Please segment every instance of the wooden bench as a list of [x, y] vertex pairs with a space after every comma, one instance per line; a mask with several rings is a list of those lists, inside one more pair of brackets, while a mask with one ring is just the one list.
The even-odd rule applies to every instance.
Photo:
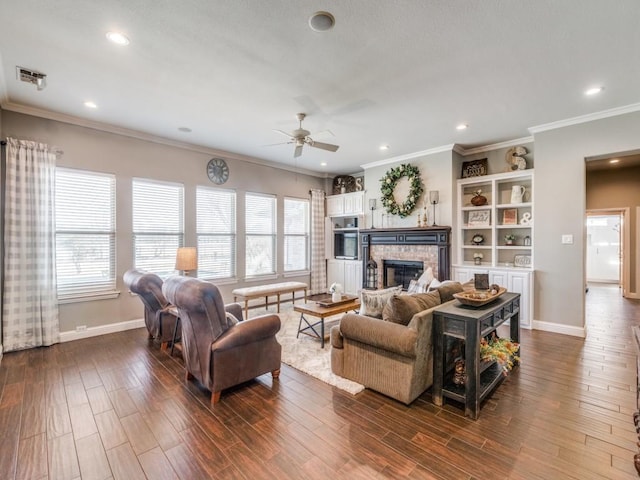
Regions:
[[295, 292], [304, 290], [304, 299], [306, 302], [307, 296], [308, 285], [301, 282], [283, 282], [272, 284], [234, 289], [232, 293], [234, 296], [234, 302], [239, 299], [244, 300], [245, 317], [248, 318], [248, 302], [252, 299], [265, 297], [265, 307], [268, 308], [269, 304], [269, 296], [277, 295], [277, 312], [280, 313], [280, 298], [281, 294], [292, 293], [292, 302], [295, 302]]

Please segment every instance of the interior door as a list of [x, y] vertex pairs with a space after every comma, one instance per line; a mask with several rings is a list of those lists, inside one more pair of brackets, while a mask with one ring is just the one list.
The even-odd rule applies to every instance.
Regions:
[[621, 217], [618, 213], [614, 215], [589, 215], [587, 218], [587, 281], [595, 282], [620, 283], [621, 259]]

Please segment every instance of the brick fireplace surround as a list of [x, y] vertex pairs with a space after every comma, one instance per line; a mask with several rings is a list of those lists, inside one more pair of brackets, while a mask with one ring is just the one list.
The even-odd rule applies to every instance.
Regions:
[[[378, 271], [382, 272], [383, 260], [400, 260], [423, 261], [425, 270], [431, 266], [437, 279], [441, 281], [450, 279], [450, 247], [451, 227], [437, 227], [398, 229], [369, 229], [360, 231], [361, 259], [363, 259], [363, 281], [366, 287], [367, 271], [367, 263], [370, 259], [375, 261], [378, 267]], [[378, 288], [382, 288], [383, 280], [382, 275], [378, 274]]]

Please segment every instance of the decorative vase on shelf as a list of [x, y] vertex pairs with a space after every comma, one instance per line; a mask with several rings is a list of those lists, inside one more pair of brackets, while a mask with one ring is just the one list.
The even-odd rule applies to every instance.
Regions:
[[333, 292], [332, 295], [332, 302], [335, 303], [341, 301], [342, 297], [340, 292]]
[[473, 192], [473, 196], [470, 201], [473, 206], [481, 206], [486, 205], [488, 201], [486, 197], [480, 194], [483, 192], [480, 190], [476, 190], [478, 191]]

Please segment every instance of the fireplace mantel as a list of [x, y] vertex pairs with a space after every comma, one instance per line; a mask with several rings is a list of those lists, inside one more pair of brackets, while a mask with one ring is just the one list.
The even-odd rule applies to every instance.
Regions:
[[378, 245], [421, 245], [434, 246], [438, 248], [438, 271], [437, 278], [441, 281], [450, 279], [450, 253], [451, 227], [441, 226], [434, 226], [423, 228], [396, 228], [370, 229], [360, 230], [361, 259], [365, 260], [363, 263], [363, 279], [366, 279], [366, 260], [370, 258], [370, 247]]

